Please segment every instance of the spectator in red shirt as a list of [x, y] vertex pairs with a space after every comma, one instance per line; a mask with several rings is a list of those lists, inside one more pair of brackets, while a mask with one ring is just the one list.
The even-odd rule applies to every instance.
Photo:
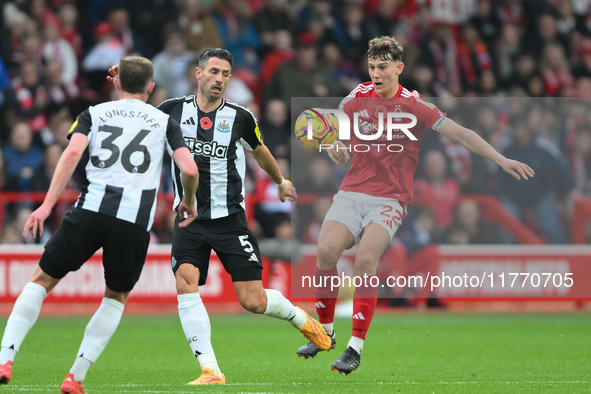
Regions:
[[61, 31], [61, 36], [73, 47], [77, 59], [81, 61], [83, 54], [83, 41], [82, 36], [78, 28], [78, 10], [76, 6], [73, 2], [64, 2], [59, 6], [58, 13], [62, 28]]
[[549, 44], [544, 50], [542, 60], [542, 70], [545, 88], [548, 95], [551, 96], [560, 96], [563, 89], [573, 86], [575, 81], [570, 71], [570, 68], [563, 47], [558, 44]]
[[114, 64], [118, 63], [120, 57], [126, 53], [125, 47], [115, 38], [111, 25], [107, 22], [101, 22], [94, 27], [94, 36], [96, 40], [96, 44], [91, 48], [82, 61], [81, 65], [90, 88], [98, 92], [104, 91], [107, 87], [110, 88], [110, 84], [107, 83], [104, 76], [104, 70]]
[[43, 41], [41, 45], [41, 53], [45, 62], [54, 61], [60, 63], [62, 70], [62, 80], [66, 83], [74, 83], [78, 75], [78, 63], [75, 52], [70, 43], [61, 37], [61, 24], [57, 16], [52, 14], [45, 17], [43, 28]]
[[431, 36], [421, 46], [424, 51], [423, 55], [425, 60], [435, 71], [435, 79], [447, 87], [450, 92], [454, 95], [459, 95], [461, 88], [461, 84], [462, 70], [460, 66], [459, 52], [457, 44], [452, 31], [447, 25], [438, 22], [431, 31]]
[[263, 87], [269, 82], [278, 66], [294, 57], [296, 52], [292, 45], [292, 38], [290, 32], [287, 30], [278, 30], [273, 36], [273, 48], [264, 58], [261, 66], [260, 79], [260, 86]]
[[45, 109], [49, 101], [47, 93], [40, 80], [40, 75], [41, 71], [32, 62], [24, 62], [21, 67], [19, 76], [13, 80], [12, 89], [6, 92], [6, 106], [10, 108], [14, 108], [21, 117], [26, 118], [33, 132], [38, 133], [46, 126], [46, 118], [44, 114]]
[[454, 210], [460, 193], [458, 182], [453, 178], [448, 175], [448, 166], [446, 158], [442, 152], [434, 149], [426, 153], [423, 165], [423, 179], [417, 179], [414, 183], [415, 198], [417, 202], [427, 207], [434, 213], [437, 224], [441, 227], [447, 227], [453, 222], [454, 216]]
[[471, 24], [466, 24], [462, 27], [461, 36], [461, 41], [458, 47], [459, 56], [461, 63], [462, 75], [464, 84], [468, 87], [474, 87], [478, 84], [482, 71], [492, 69], [492, 60], [487, 47], [481, 40], [475, 27]]
[[129, 22], [129, 11], [122, 7], [118, 8], [115, 8], [110, 11], [108, 15], [108, 21], [111, 26], [113, 35], [123, 46], [127, 53], [134, 52], [139, 52], [142, 56], [149, 57], [153, 56], [153, 51], [142, 38], [131, 29]]

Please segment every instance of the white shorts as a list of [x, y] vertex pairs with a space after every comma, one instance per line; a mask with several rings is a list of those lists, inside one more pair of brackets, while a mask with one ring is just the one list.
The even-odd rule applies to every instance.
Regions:
[[396, 199], [372, 196], [366, 194], [339, 190], [335, 196], [332, 204], [323, 221], [336, 221], [345, 224], [351, 232], [357, 241], [365, 227], [372, 222], [379, 224], [387, 231], [392, 239], [407, 212], [407, 204], [402, 204]]

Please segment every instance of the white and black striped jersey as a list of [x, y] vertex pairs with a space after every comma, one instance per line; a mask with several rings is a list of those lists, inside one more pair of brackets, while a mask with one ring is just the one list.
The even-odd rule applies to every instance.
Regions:
[[[196, 204], [198, 212], [197, 220], [203, 220], [221, 218], [244, 210], [244, 178], [246, 166], [244, 148], [251, 151], [261, 144], [260, 133], [256, 118], [248, 109], [223, 98], [221, 105], [214, 111], [207, 113], [198, 108], [195, 95], [164, 101], [158, 108], [180, 123], [184, 139], [192, 153], [199, 170], [199, 184], [196, 195]], [[180, 170], [172, 164], [172, 175], [175, 193], [175, 210], [185, 194], [180, 179]]]
[[137, 224], [148, 230], [152, 227], [156, 206], [155, 202], [160, 182], [164, 152], [167, 147], [173, 151], [185, 145], [178, 123], [168, 115], [150, 105], [136, 99], [123, 99], [90, 107], [79, 115], [69, 131], [68, 138], [74, 133], [80, 132], [87, 135], [89, 141], [87, 162], [83, 163], [85, 167], [86, 180], [75, 207], [116, 217], [123, 220]]

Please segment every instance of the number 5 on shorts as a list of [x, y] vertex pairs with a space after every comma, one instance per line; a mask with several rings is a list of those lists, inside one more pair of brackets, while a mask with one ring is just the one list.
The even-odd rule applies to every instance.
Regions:
[[252, 245], [248, 240], [248, 235], [242, 235], [238, 236], [240, 243], [244, 248], [244, 251], [248, 253], [254, 252], [253, 251], [254, 249]]

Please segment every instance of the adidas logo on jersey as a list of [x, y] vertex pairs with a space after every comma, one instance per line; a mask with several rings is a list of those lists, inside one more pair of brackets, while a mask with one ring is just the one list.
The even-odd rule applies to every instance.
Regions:
[[252, 254], [249, 259], [249, 261], [254, 261], [258, 262], [259, 261], [256, 255], [254, 254], [256, 253], [252, 253]]
[[361, 312], [360, 312], [356, 314], [354, 314], [352, 318], [354, 319], [361, 320], [365, 320], [365, 318]]
[[315, 303], [316, 308], [318, 308], [323, 309], [327, 307], [320, 301], [319, 301]]
[[181, 123], [183, 124], [190, 125], [196, 125], [195, 121], [193, 117], [191, 117], [188, 119]]

